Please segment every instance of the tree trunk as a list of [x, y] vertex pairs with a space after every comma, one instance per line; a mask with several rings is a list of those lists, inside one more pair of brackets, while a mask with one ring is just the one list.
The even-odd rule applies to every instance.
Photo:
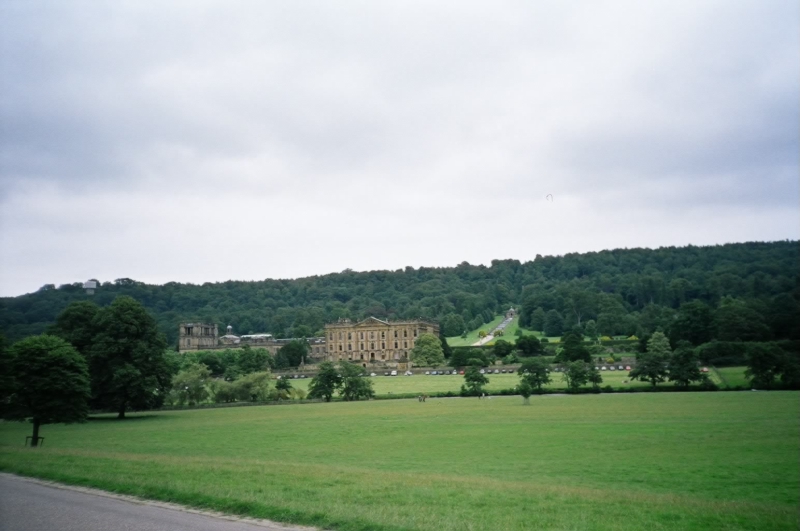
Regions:
[[125, 418], [125, 406], [124, 404], [120, 406], [117, 419], [120, 420], [126, 419]]
[[31, 447], [37, 447], [38, 445], [39, 433], [40, 423], [39, 419], [35, 418], [34, 417], [33, 421], [33, 433], [31, 443]]

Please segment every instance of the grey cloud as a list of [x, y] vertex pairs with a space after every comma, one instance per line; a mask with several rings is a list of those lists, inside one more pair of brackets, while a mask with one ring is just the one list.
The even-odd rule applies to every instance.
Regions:
[[[528, 259], [537, 253], [579, 251], [605, 246], [653, 245], [797, 237], [798, 162], [800, 31], [796, 24], [800, 6], [779, 1], [708, 2], [431, 2], [334, 3], [187, 2], [118, 4], [7, 2], [0, 6], [0, 205], [0, 234], [5, 252], [0, 292], [16, 292], [14, 277], [26, 268], [26, 290], [54, 269], [37, 264], [58, 253], [62, 269], [76, 275], [171, 280], [293, 276], [337, 270], [485, 262], [502, 255]], [[297, 241], [318, 243], [312, 255], [277, 264], [267, 251], [251, 251], [261, 269], [219, 258], [188, 266], [179, 262], [193, 227], [203, 226], [210, 241], [242, 246], [255, 239], [286, 247]], [[336, 242], [349, 241], [348, 232], [362, 239], [388, 238], [397, 243], [378, 253], [353, 253]], [[653, 225], [645, 234], [624, 213], [607, 214], [609, 204], [648, 205], [638, 216]], [[445, 235], [446, 246], [403, 237], [410, 230]], [[748, 226], [716, 227], [738, 210], [747, 212]], [[70, 241], [107, 250], [70, 254]], [[709, 231], [699, 236], [691, 229], [705, 217]], [[463, 244], [482, 238], [493, 241], [486, 249]], [[543, 204], [548, 192], [557, 196], [555, 205]], [[127, 248], [118, 243], [119, 234], [129, 237]], [[89, 234], [96, 247], [83, 243]]]

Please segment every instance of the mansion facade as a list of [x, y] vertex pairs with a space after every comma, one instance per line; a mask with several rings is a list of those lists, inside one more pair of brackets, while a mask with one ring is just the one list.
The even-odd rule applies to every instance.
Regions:
[[[420, 334], [439, 335], [439, 325], [433, 322], [422, 320], [384, 321], [373, 316], [358, 322], [352, 322], [348, 319], [340, 319], [336, 322], [325, 325], [325, 337], [304, 339], [309, 343], [309, 362], [329, 361], [333, 362], [348, 361], [367, 367], [407, 370], [411, 367], [410, 352]], [[232, 326], [228, 326], [225, 335], [219, 336], [218, 324], [200, 323], [180, 323], [179, 328], [179, 353], [190, 351], [236, 349], [249, 345], [254, 348], [266, 348], [272, 355], [293, 339], [275, 339], [271, 334], [263, 333], [237, 336], [233, 334]]]
[[359, 322], [354, 323], [347, 319], [343, 319], [325, 326], [325, 337], [327, 349], [327, 360], [332, 362], [347, 361], [355, 362], [365, 367], [389, 367], [404, 370], [410, 368], [410, 352], [420, 334], [427, 333], [439, 336], [439, 327], [437, 323], [421, 320], [383, 321], [372, 316]]

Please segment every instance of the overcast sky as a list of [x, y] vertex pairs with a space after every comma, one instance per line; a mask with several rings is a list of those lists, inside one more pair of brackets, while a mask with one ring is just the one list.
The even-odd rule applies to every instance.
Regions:
[[532, 259], [536, 256], [617, 248], [793, 239], [800, 237], [800, 4], [793, 0], [430, 2], [218, 1], [45, 2], [2, 0], [0, 8], [0, 296], [20, 295], [45, 285], [127, 277], [150, 283], [294, 278], [340, 271], [486, 263], [496, 258]]

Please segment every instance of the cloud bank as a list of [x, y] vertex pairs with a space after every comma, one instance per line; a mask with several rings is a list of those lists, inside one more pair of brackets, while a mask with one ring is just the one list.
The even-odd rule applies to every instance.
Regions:
[[752, 240], [799, 239], [800, 37], [798, 4], [784, 1], [708, 1], [694, 2], [350, 2], [170, 2], [71, 3], [4, 2], [0, 8], [0, 246], [0, 296], [17, 295], [46, 284], [126, 277], [153, 283], [297, 277], [336, 271], [448, 265], [618, 247], [707, 244]]

